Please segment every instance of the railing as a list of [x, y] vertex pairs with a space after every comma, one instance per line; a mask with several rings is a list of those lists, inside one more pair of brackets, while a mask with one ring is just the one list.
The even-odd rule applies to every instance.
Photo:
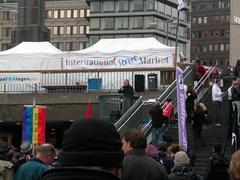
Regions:
[[[40, 83], [35, 84], [31, 83], [27, 84], [20, 83], [16, 84], [5, 83], [1, 82], [0, 85], [0, 93], [35, 93], [66, 92], [73, 91], [71, 92], [88, 91], [116, 92], [122, 85], [123, 79], [129, 79], [130, 84], [133, 85], [135, 84], [135, 75], [145, 75], [145, 90], [152, 89], [148, 87], [148, 74], [157, 74], [157, 86], [154, 90], [160, 90], [165, 88], [167, 84], [160, 84], [161, 80], [166, 79], [166, 77], [162, 77], [160, 72], [174, 72], [173, 68], [154, 68], [152, 69], [146, 69], [148, 70], [140, 69], [133, 70], [128, 69], [122, 70], [110, 70], [106, 71], [106, 70], [76, 71], [49, 72], [43, 71], [45, 72], [40, 72]], [[24, 73], [26, 72], [14, 72], [14, 74], [20, 73]], [[11, 74], [10, 71], [6, 73]], [[2, 71], [1, 74], [5, 74]], [[28, 73], [32, 72], [27, 72]]]
[[[117, 128], [121, 135], [124, 131], [125, 131], [132, 128], [137, 128], [141, 129], [142, 121], [145, 119], [140, 119], [143, 117], [143, 113], [145, 116], [147, 113], [146, 119], [148, 117], [148, 113], [151, 107], [150, 104], [147, 103], [141, 99], [139, 99], [139, 102], [135, 105], [130, 108], [119, 120], [118, 123], [119, 123], [123, 124], [118, 128]], [[167, 94], [165, 93], [169, 91], [171, 92], [174, 87], [176, 83], [176, 81], [174, 81], [164, 92], [159, 98], [165, 97], [163, 96]], [[190, 67], [186, 67], [184, 70], [184, 78], [187, 76], [191, 76], [192, 69]], [[128, 125], [131, 124], [131, 126]]]

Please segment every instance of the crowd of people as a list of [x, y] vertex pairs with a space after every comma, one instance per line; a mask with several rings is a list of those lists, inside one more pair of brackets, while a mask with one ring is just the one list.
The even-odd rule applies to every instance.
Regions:
[[[174, 144], [161, 141], [157, 143], [157, 147], [151, 144], [147, 144], [147, 138], [144, 133], [136, 129], [132, 129], [124, 133], [122, 139], [112, 123], [102, 120], [92, 118], [90, 119], [82, 119], [74, 122], [69, 129], [65, 132], [63, 140], [62, 149], [57, 151], [52, 144], [44, 144], [33, 147], [30, 143], [25, 142], [21, 145], [19, 153], [13, 146], [6, 144], [0, 144], [0, 179], [7, 180], [54, 180], [58, 179], [63, 180], [78, 180], [82, 179], [87, 180], [116, 180], [120, 179], [125, 180], [168, 180], [180, 180], [184, 179], [201, 180], [205, 178], [195, 173], [193, 169], [193, 162], [191, 156], [181, 148], [178, 144]], [[206, 176], [207, 180], [216, 179], [227, 179], [238, 180], [240, 176], [240, 151], [235, 152], [232, 156], [230, 163], [221, 155], [221, 145], [218, 144], [214, 146], [212, 156], [209, 157], [208, 168]], [[226, 171], [219, 171], [224, 169]]]

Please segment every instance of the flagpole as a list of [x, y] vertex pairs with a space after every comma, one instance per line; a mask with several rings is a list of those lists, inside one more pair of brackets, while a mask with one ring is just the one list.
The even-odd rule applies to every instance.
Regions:
[[32, 154], [34, 157], [35, 146], [34, 142], [35, 138], [35, 114], [34, 110], [36, 106], [36, 100], [34, 96], [33, 99], [33, 103], [32, 108], [33, 106], [32, 114], [33, 112], [32, 117], [33, 115], [32, 120], [33, 118], [32, 125], [32, 148], [33, 146]]

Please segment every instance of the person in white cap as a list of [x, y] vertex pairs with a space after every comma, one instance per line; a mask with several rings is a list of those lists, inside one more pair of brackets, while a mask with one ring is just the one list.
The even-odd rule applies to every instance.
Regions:
[[181, 180], [185, 179], [198, 180], [203, 180], [203, 177], [198, 175], [197, 174], [193, 172], [193, 169], [190, 164], [190, 160], [186, 152], [182, 151], [178, 151], [180, 152], [177, 152], [174, 158], [174, 167], [172, 173], [168, 176], [169, 178], [169, 180]]

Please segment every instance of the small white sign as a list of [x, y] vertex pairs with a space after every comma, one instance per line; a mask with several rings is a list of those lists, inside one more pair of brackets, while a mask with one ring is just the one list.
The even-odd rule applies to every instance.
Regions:
[[35, 84], [40, 83], [40, 73], [2, 73], [4, 74], [0, 74], [0, 83], [9, 84]]

